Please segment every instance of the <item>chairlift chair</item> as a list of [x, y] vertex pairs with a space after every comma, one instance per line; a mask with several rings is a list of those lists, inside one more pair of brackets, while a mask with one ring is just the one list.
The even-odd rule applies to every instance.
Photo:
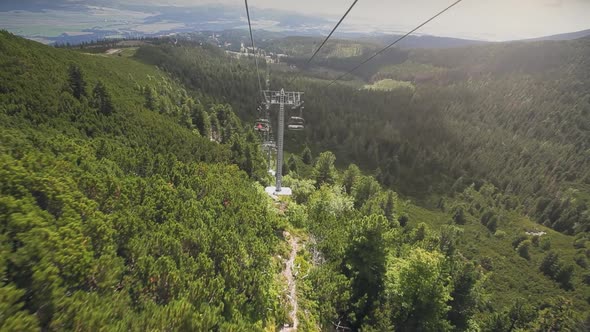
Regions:
[[289, 118], [287, 126], [288, 130], [299, 131], [300, 131], [305, 129], [305, 121], [302, 116], [302, 113], [304, 108], [303, 106], [299, 106], [299, 116], [292, 116]]
[[289, 130], [297, 131], [304, 130], [305, 126], [305, 120], [301, 117], [299, 117], [291, 116], [288, 122], [288, 126], [287, 126]]
[[257, 119], [255, 124], [254, 129], [255, 130], [259, 132], [269, 132], [270, 130], [270, 121], [267, 119]]

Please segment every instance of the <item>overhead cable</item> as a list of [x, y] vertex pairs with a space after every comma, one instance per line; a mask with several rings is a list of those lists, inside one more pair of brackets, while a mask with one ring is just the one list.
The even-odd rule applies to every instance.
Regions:
[[464, 0], [457, 0], [452, 4], [419, 25], [384, 48], [377, 52], [373, 55], [356, 66], [352, 69], [345, 73], [329, 83], [328, 86], [330, 86], [358, 69], [362, 66], [375, 58], [404, 39], [416, 31], [432, 21], [461, 2]]
[[249, 10], [248, 2], [249, 1], [245, 0], [245, 4], [247, 16], [248, 21], [249, 31], [252, 47], [254, 54], [257, 75], [258, 81], [259, 90], [260, 90], [262, 94], [262, 89], [258, 60], [258, 56], [254, 40], [253, 35]]

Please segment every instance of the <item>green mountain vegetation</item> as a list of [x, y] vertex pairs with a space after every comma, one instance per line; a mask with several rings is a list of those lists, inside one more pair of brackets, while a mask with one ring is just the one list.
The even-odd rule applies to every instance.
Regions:
[[[0, 99], [1, 135], [0, 206], [1, 234], [0, 257], [2, 312], [0, 326], [2, 330], [186, 330], [254, 330], [273, 325], [283, 317], [274, 276], [273, 253], [277, 250], [279, 221], [262, 188], [251, 181], [259, 168], [265, 177], [266, 170], [254, 136], [248, 136], [229, 107], [211, 103], [204, 97], [192, 96], [157, 69], [125, 58], [108, 58], [49, 48], [2, 32], [0, 36], [2, 93]], [[205, 122], [212, 138], [197, 130]]]
[[[311, 37], [304, 37], [291, 36], [272, 40], [267, 42], [263, 40], [260, 46], [266, 50], [276, 53], [288, 54], [293, 57], [303, 59], [307, 59], [317, 48], [323, 42], [323, 38]], [[352, 41], [352, 40], [335, 39], [327, 42], [322, 50], [321, 58], [348, 58], [361, 56], [378, 50], [381, 45], [375, 42]]]
[[[489, 181], [504, 192], [512, 194], [515, 202], [540, 223], [569, 234], [586, 231], [590, 222], [588, 204], [590, 179], [589, 150], [590, 97], [587, 93], [590, 77], [587, 55], [590, 48], [588, 39], [566, 42], [516, 43], [443, 50], [395, 50], [358, 74], [369, 79], [370, 89], [360, 90], [367, 82], [352, 81], [346, 84], [327, 87], [325, 81], [297, 76], [290, 88], [306, 91], [306, 102], [314, 107], [306, 114], [309, 124], [305, 138], [315, 151], [331, 150], [338, 156], [342, 166], [354, 162], [375, 174], [384, 185], [393, 186], [404, 194], [424, 200], [438, 200], [438, 196], [459, 192], [473, 182]], [[202, 89], [231, 103], [238, 110], [249, 110], [248, 105], [256, 103], [256, 78], [250, 67], [238, 62], [228, 62], [219, 51], [169, 46], [147, 47], [139, 49], [137, 56], [144, 61], [160, 66], [192, 87]], [[349, 68], [357, 59], [352, 57], [338, 60], [318, 60], [320, 67], [330, 66], [334, 70]], [[270, 85], [285, 86], [289, 81], [282, 77], [273, 77]], [[254, 110], [239, 114], [244, 118], [254, 119]], [[219, 88], [219, 82], [210, 78], [218, 74], [225, 83]]]
[[[586, 331], [590, 309], [590, 272], [588, 268], [589, 130], [588, 67], [588, 41], [480, 46], [468, 49], [397, 51], [365, 70], [349, 83], [328, 87], [320, 75], [300, 75], [289, 85], [288, 77], [271, 76], [271, 85], [305, 90], [307, 130], [289, 135], [284, 184], [293, 188], [293, 197], [274, 203], [261, 188], [270, 183], [258, 136], [250, 130], [260, 98], [252, 62], [228, 58], [219, 49], [188, 42], [147, 41], [115, 56], [83, 49], [54, 49], [0, 31], [0, 264], [1, 330], [155, 330], [276, 331], [290, 320], [285, 281], [281, 277], [286, 249], [285, 229], [302, 241], [294, 264], [297, 287], [299, 331], [346, 329], [368, 331]], [[355, 52], [318, 60], [320, 66], [339, 71], [359, 56]]]

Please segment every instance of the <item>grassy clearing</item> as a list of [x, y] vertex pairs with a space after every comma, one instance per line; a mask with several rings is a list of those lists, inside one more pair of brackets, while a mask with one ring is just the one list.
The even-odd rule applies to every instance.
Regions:
[[411, 82], [392, 80], [394, 79], [384, 79], [374, 83], [370, 85], [364, 85], [364, 89], [370, 90], [391, 91], [399, 89], [407, 89], [413, 92], [415, 91], [415, 86]]

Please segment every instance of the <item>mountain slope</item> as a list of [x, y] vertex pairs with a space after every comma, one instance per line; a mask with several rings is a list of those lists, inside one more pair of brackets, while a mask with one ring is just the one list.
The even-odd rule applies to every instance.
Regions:
[[[140, 47], [135, 58], [56, 50], [0, 32], [0, 128], [0, 253], [0, 291], [7, 314], [0, 317], [0, 327], [10, 330], [38, 329], [53, 330], [275, 330], [287, 319], [286, 294], [276, 277], [282, 269], [282, 256], [289, 252], [280, 235], [288, 226], [303, 243], [288, 263], [297, 284], [298, 327], [306, 331], [334, 325], [351, 329], [404, 330], [473, 330], [508, 331], [515, 327], [534, 330], [583, 329], [588, 310], [587, 233], [581, 231], [575, 238], [538, 227], [524, 215], [525, 210], [513, 192], [467, 176], [453, 182], [453, 196], [440, 198], [435, 212], [416, 207], [352, 165], [339, 172], [334, 154], [325, 151], [314, 159], [307, 148], [301, 157], [290, 154], [284, 184], [293, 187], [294, 196], [273, 206], [259, 184], [268, 180], [257, 136], [243, 127], [230, 106], [219, 104], [217, 100], [229, 101], [245, 120], [256, 115], [256, 76], [250, 61], [236, 61], [211, 48], [162, 40]], [[383, 183], [401, 187], [400, 174], [423, 175], [419, 182], [432, 186], [444, 164], [422, 163], [454, 131], [436, 130], [441, 123], [428, 118], [438, 102], [453, 104], [474, 97], [463, 90], [440, 90], [437, 99], [417, 107], [431, 92], [413, 82], [383, 91], [339, 87], [326, 89], [319, 80], [300, 78], [294, 82], [308, 92], [309, 130], [288, 137], [291, 152], [298, 152], [307, 136], [314, 150], [329, 146], [345, 157], [368, 156], [357, 160], [369, 169], [394, 152], [385, 148], [397, 129], [407, 126], [397, 163], [393, 157], [376, 177]], [[377, 135], [367, 151], [360, 145], [349, 147], [368, 133]], [[424, 136], [410, 136], [417, 127], [441, 140], [436, 146]], [[392, 117], [378, 133], [375, 118], [385, 114]], [[551, 219], [558, 207], [570, 212], [568, 206], [549, 202]], [[408, 75], [412, 70], [395, 68], [386, 75]], [[338, 126], [349, 126], [348, 136], [360, 133], [357, 137], [342, 136]], [[436, 66], [431, 64], [413, 65], [425, 72]], [[547, 231], [540, 237], [526, 231]]]
[[586, 30], [585, 30], [573, 32], [554, 35], [541, 37], [537, 38], [531, 39], [532, 41], [549, 40], [571, 40], [583, 38], [590, 36], [590, 29]]
[[[267, 173], [256, 142], [247, 137], [230, 108], [212, 103], [204, 96], [189, 96], [185, 90], [157, 69], [126, 58], [90, 55], [55, 49], [0, 32], [0, 143], [0, 290], [3, 314], [0, 318], [0, 329], [15, 330], [165, 330], [261, 330], [282, 320], [271, 258], [280, 239], [276, 234], [280, 224], [262, 188], [253, 184], [258, 160], [262, 162], [262, 173]], [[216, 125], [199, 133], [205, 114]], [[242, 171], [230, 163], [245, 165]]]

